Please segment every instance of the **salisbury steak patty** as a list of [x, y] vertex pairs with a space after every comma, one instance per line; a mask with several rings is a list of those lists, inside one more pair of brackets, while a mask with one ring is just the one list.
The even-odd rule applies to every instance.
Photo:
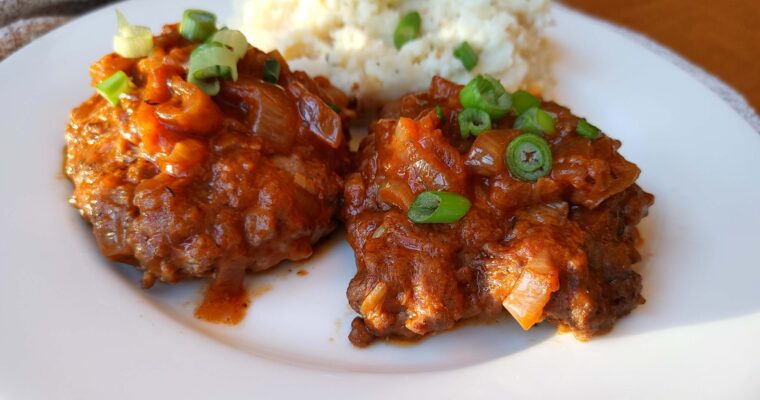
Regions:
[[[347, 291], [349, 303], [361, 316], [354, 321], [349, 340], [362, 347], [377, 337], [397, 336], [416, 337], [451, 328], [457, 321], [478, 316], [491, 317], [506, 308], [526, 330], [542, 319], [571, 330], [581, 340], [610, 329], [615, 321], [643, 302], [640, 277], [630, 266], [641, 259], [635, 247], [639, 239], [636, 226], [654, 200], [634, 183], [640, 171], [617, 152], [620, 143], [586, 124], [564, 107], [521, 93], [522, 99], [535, 102], [542, 113], [544, 132], [536, 132], [536, 124], [523, 127], [516, 120], [517, 111], [494, 118], [492, 129], [465, 138], [459, 123], [461, 86], [435, 77], [428, 92], [408, 95], [385, 108], [383, 118], [373, 123], [354, 161], [354, 172], [347, 176], [342, 212], [348, 231], [348, 238], [355, 251], [358, 270]], [[415, 223], [406, 215], [416, 196], [425, 191], [444, 191], [466, 197], [472, 206], [459, 220], [447, 223]], [[530, 130], [545, 141], [553, 159], [537, 179], [516, 176], [505, 163], [507, 147]], [[523, 154], [528, 168], [537, 155], [535, 150]]]
[[[94, 84], [122, 69], [136, 86], [115, 106], [96, 94], [73, 110], [66, 133], [65, 171], [75, 186], [71, 202], [91, 224], [102, 253], [111, 259], [136, 265], [143, 271], [143, 287], [150, 287], [156, 279], [171, 283], [190, 278], [222, 276], [232, 288], [241, 283], [244, 272], [267, 269], [286, 259], [299, 260], [310, 257], [314, 243], [335, 228], [334, 217], [342, 190], [341, 173], [349, 161], [343, 119], [335, 110], [347, 110], [347, 98], [322, 78], [312, 79], [302, 72], [291, 72], [278, 52], [266, 53], [250, 47], [238, 64], [238, 81], [223, 81], [219, 95], [211, 97], [186, 80], [188, 56], [197, 45], [179, 36], [176, 25], [168, 25], [154, 40], [155, 45], [149, 57], [130, 59], [109, 53], [90, 68]], [[261, 79], [266, 60], [279, 62], [282, 71], [274, 84]]]

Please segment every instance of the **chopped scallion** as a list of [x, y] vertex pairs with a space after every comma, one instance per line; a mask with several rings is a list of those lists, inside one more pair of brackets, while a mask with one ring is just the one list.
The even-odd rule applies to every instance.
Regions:
[[474, 108], [482, 110], [489, 114], [492, 119], [497, 119], [506, 115], [509, 111], [512, 104], [511, 96], [506, 91], [499, 81], [487, 75], [478, 75], [473, 79], [461, 90], [459, 95], [461, 104], [466, 108]]
[[541, 103], [539, 99], [530, 93], [523, 90], [519, 90], [512, 94], [512, 110], [516, 115], [520, 115], [531, 108], [535, 107], [539, 107]]
[[134, 86], [130, 79], [124, 71], [118, 71], [99, 83], [96, 87], [97, 92], [112, 104], [117, 107], [120, 103], [120, 95], [130, 91]]
[[238, 76], [237, 65], [237, 58], [231, 50], [222, 44], [215, 42], [201, 44], [191, 53], [187, 80], [202, 89], [206, 94], [211, 96], [215, 95], [219, 92], [220, 86], [217, 78], [237, 80]]
[[412, 11], [402, 17], [397, 26], [394, 32], [394, 44], [397, 49], [401, 49], [404, 44], [416, 38], [419, 34], [421, 26], [421, 15], [416, 11]]
[[210, 37], [216, 30], [216, 16], [208, 11], [192, 9], [186, 9], [183, 14], [179, 29], [180, 34], [186, 39], [192, 41], [204, 41]]
[[435, 106], [435, 111], [438, 117], [440, 122], [443, 123], [445, 117], [442, 109], [439, 104]]
[[265, 61], [263, 73], [263, 79], [267, 82], [274, 83], [278, 83], [281, 70], [280, 64], [277, 60], [270, 58]]
[[463, 217], [469, 210], [471, 206], [470, 201], [465, 197], [456, 193], [440, 191], [426, 191], [419, 194], [413, 202], [409, 209], [407, 214], [409, 219], [416, 223], [452, 223], [457, 221]]
[[229, 47], [238, 59], [242, 58], [245, 54], [248, 48], [248, 43], [246, 38], [241, 31], [235, 30], [224, 29], [216, 32], [209, 38], [209, 42], [217, 42]]
[[328, 106], [334, 111], [338, 114], [340, 114], [342, 111], [341, 107], [334, 103], [330, 103]]
[[123, 14], [118, 10], [116, 10], [117, 18], [117, 24], [118, 34], [113, 37], [113, 46], [114, 52], [123, 57], [130, 58], [136, 58], [148, 56], [153, 48], [153, 38], [151, 30], [147, 27], [143, 26], [136, 26], [130, 25]]
[[540, 135], [544, 134], [548, 134], [550, 135], [555, 133], [555, 119], [553, 116], [537, 107], [533, 107], [519, 115], [512, 127], [527, 133], [531, 133]]
[[478, 63], [478, 55], [466, 40], [459, 45], [455, 48], [453, 52], [454, 56], [460, 60], [467, 71], [471, 71]]
[[515, 177], [525, 181], [534, 182], [539, 178], [548, 175], [552, 166], [552, 155], [551, 150], [546, 140], [535, 134], [527, 133], [519, 136], [512, 140], [507, 148], [505, 156], [505, 162], [511, 174]]
[[492, 128], [492, 122], [487, 112], [478, 109], [472, 108], [466, 108], [458, 114], [458, 119], [461, 137], [467, 139], [471, 134], [477, 136], [481, 133]]
[[598, 137], [600, 130], [599, 128], [587, 122], [586, 119], [580, 119], [577, 124], [576, 129], [576, 133], [580, 136], [590, 139], [594, 139]]

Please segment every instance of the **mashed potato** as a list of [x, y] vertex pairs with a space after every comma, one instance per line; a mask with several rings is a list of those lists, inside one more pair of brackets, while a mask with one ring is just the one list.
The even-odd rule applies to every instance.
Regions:
[[[465, 83], [479, 73], [489, 74], [500, 79], [509, 91], [524, 87], [541, 90], [547, 86], [549, 68], [542, 33], [549, 20], [549, 0], [439, 0], [435, 1], [409, 0], [237, 0], [234, 26], [239, 26], [252, 44], [265, 50], [278, 49], [294, 69], [301, 69], [311, 74], [328, 76], [333, 84], [358, 98], [363, 106], [371, 108], [409, 92], [425, 89], [435, 74], [460, 83]], [[422, 18], [421, 34], [398, 50], [393, 45], [394, 30], [400, 18], [409, 11], [418, 11]], [[479, 62], [472, 71], [467, 71], [453, 53], [454, 48], [466, 39], [479, 55]]]

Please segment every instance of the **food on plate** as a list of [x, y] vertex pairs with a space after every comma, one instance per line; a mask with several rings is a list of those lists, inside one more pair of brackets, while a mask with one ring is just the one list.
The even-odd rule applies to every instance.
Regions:
[[234, 323], [242, 317], [246, 299], [242, 283], [245, 272], [269, 269], [284, 260], [303, 260], [310, 256], [316, 243], [335, 228], [335, 217], [342, 192], [342, 173], [348, 164], [347, 118], [352, 114], [346, 96], [322, 77], [311, 78], [305, 72], [293, 71], [277, 51], [266, 53], [249, 45], [240, 31], [217, 29], [214, 15], [204, 11], [187, 9], [180, 24], [166, 25], [156, 37], [146, 27], [132, 26], [119, 14], [118, 34], [114, 37], [114, 51], [91, 65], [90, 74], [98, 92], [72, 111], [66, 133], [65, 173], [75, 185], [71, 202], [91, 225], [102, 254], [113, 260], [133, 264], [143, 271], [142, 286], [149, 288], [157, 281], [173, 283], [192, 278], [214, 278], [196, 315], [210, 320]]
[[616, 321], [643, 302], [641, 276], [631, 268], [641, 258], [635, 247], [640, 240], [637, 226], [655, 200], [635, 183], [640, 169], [617, 152], [621, 143], [566, 108], [525, 91], [507, 92], [499, 81], [487, 75], [478, 75], [464, 87], [436, 76], [426, 91], [402, 97], [384, 108], [379, 119], [373, 122], [354, 160], [354, 171], [345, 178], [344, 201], [341, 211], [356, 258], [358, 271], [346, 291], [350, 305], [360, 316], [353, 321], [349, 338], [356, 346], [366, 346], [379, 336], [415, 338], [452, 328], [461, 319], [494, 317], [506, 310], [525, 330], [544, 320], [583, 339], [608, 331]]
[[463, 84], [481, 73], [499, 76], [508, 89], [515, 90], [520, 87], [549, 87], [549, 50], [544, 43], [543, 30], [550, 23], [549, 0], [474, 0], [464, 3], [455, 0], [433, 1], [400, 0], [396, 1], [324, 0], [238, 0], [234, 25], [239, 26], [253, 44], [266, 50], [279, 49], [292, 66], [314, 74], [329, 76], [332, 82], [347, 93], [358, 98], [363, 106], [371, 109], [410, 92], [423, 90], [435, 74]]

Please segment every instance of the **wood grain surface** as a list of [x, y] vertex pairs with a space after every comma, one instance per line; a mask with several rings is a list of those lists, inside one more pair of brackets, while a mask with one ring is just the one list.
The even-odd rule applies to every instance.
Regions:
[[741, 93], [756, 110], [760, 110], [760, 0], [561, 0], [562, 3], [578, 10], [623, 26], [643, 34], [678, 53], [695, 64], [718, 77]]

